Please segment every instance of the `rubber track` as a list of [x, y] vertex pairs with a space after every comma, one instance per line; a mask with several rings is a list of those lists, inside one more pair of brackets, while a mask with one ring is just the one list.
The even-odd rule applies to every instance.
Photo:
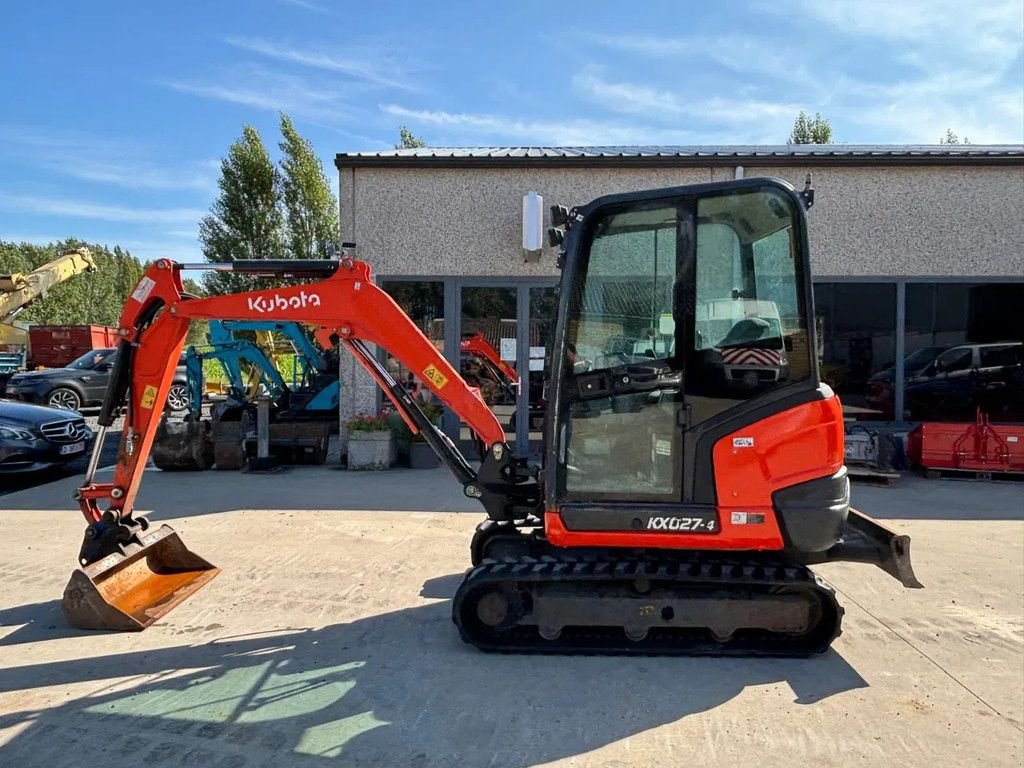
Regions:
[[[800, 657], [823, 653], [840, 633], [843, 610], [835, 598], [834, 590], [803, 565], [760, 560], [663, 558], [655, 559], [554, 557], [547, 555], [486, 561], [468, 571], [453, 600], [453, 619], [464, 641], [484, 651], [514, 653], [749, 656]], [[521, 625], [498, 631], [483, 624], [476, 618], [474, 597], [484, 589], [497, 586], [528, 594], [534, 585], [552, 583], [580, 585], [580, 601], [603, 585], [635, 583], [638, 578], [646, 579], [652, 589], [683, 589], [687, 592], [727, 595], [730, 591], [745, 596], [755, 594], [802, 593], [821, 604], [811, 612], [819, 619], [812, 631], [799, 635], [742, 630], [725, 642], [716, 641], [707, 631], [676, 628], [650, 629], [645, 640], [629, 641], [621, 628], [587, 627], [566, 627], [557, 641], [543, 639], [535, 626]], [[638, 602], [646, 598], [638, 593]]]

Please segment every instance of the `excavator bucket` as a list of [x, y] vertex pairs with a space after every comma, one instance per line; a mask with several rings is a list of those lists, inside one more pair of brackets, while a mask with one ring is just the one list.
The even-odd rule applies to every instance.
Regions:
[[153, 462], [157, 468], [167, 471], [208, 470], [214, 465], [214, 449], [209, 422], [201, 420], [181, 422], [172, 422], [164, 418], [157, 430], [151, 451]]
[[174, 530], [165, 525], [139, 538], [139, 543], [126, 544], [123, 553], [116, 553], [74, 571], [64, 591], [62, 609], [69, 623], [78, 628], [118, 631], [141, 631], [159, 619], [215, 577], [220, 570], [188, 549]]

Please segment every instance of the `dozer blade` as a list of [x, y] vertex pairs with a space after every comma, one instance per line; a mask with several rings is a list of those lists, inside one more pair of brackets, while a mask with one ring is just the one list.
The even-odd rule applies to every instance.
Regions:
[[923, 588], [923, 584], [916, 578], [910, 559], [910, 537], [905, 534], [899, 534], [883, 524], [851, 507], [841, 532], [841, 540], [814, 562], [854, 561], [873, 564], [898, 580], [905, 588]]
[[171, 527], [165, 525], [140, 538], [139, 542], [126, 545], [123, 553], [115, 553], [73, 572], [64, 592], [62, 608], [69, 623], [78, 628], [120, 631], [141, 631], [162, 617], [216, 576], [220, 570], [189, 550]]

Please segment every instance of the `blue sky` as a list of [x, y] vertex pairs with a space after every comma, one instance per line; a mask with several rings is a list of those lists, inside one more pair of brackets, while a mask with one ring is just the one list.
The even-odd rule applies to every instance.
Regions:
[[5, 7], [5, 42], [0, 61], [0, 239], [42, 242], [69, 236], [124, 246], [143, 259], [164, 255], [181, 260], [201, 260], [196, 224], [215, 196], [219, 160], [244, 123], [255, 124], [276, 156], [276, 111], [285, 110], [316, 147], [332, 180], [335, 152], [392, 148], [402, 123], [434, 145], [784, 143], [797, 111], [820, 112], [831, 120], [836, 141], [848, 143], [935, 143], [948, 127], [978, 143], [1024, 143], [1024, 0], [930, 0], [777, 0], [555, 4], [548, 2], [351, 3], [328, 0], [252, 0], [248, 2], [79, 2], [45, 1]]

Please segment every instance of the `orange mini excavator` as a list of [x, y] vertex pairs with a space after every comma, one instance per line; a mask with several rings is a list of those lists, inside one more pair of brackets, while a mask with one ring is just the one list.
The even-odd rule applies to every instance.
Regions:
[[[543, 464], [538, 467], [513, 454], [494, 415], [359, 261], [238, 261], [223, 265], [184, 265], [310, 280], [287, 287], [197, 299], [183, 293], [179, 265], [163, 259], [151, 265], [131, 295], [120, 320], [120, 350], [99, 423], [108, 426], [123, 411], [124, 431], [112, 483], [95, 483], [99, 442], [78, 499], [88, 524], [76, 569], [65, 592], [63, 606], [70, 623], [85, 628], [142, 629], [215, 576], [217, 569], [188, 550], [168, 526], [153, 531], [132, 507], [189, 324], [194, 319], [266, 319], [310, 324], [323, 345], [342, 345], [371, 373], [411, 429], [419, 432], [488, 515], [472, 539], [470, 568], [453, 599], [453, 618], [463, 638], [481, 649], [497, 651], [802, 655], [823, 651], [839, 633], [842, 611], [832, 590], [807, 567], [836, 560], [875, 564], [908, 587], [919, 587], [910, 564], [909, 539], [850, 508], [840, 401], [819, 379], [805, 215], [814, 194], [768, 178], [740, 180], [609, 196], [572, 210], [553, 208], [552, 242], [560, 245], [561, 291], [549, 376]], [[370, 343], [386, 349], [471, 428], [488, 449], [478, 465], [467, 460], [377, 359]], [[736, 351], [772, 350], [769, 364], [736, 366]]]

